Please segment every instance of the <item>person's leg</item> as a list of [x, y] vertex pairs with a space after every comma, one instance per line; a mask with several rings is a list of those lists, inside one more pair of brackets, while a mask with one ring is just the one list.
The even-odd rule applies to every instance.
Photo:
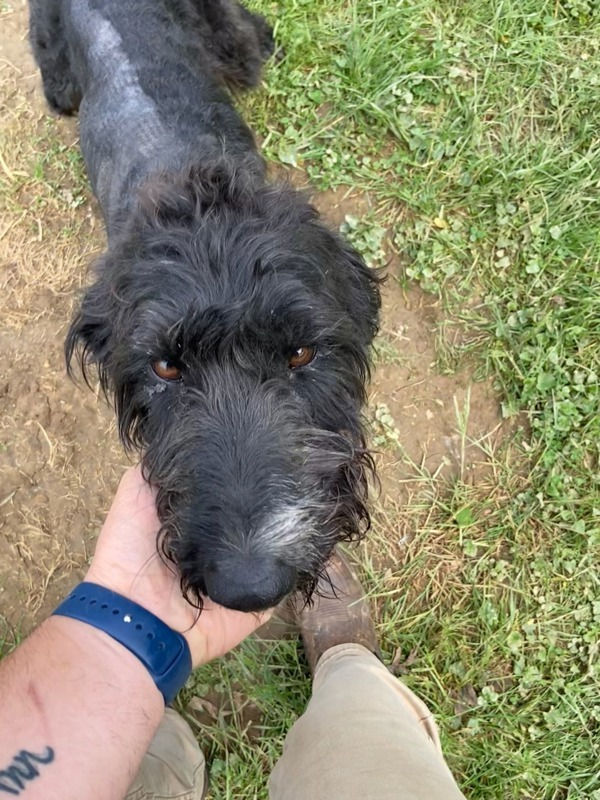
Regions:
[[205, 759], [187, 723], [172, 708], [167, 708], [160, 726], [145, 756], [139, 771], [124, 800], [202, 800], [208, 787]]
[[465, 800], [444, 760], [435, 723], [425, 704], [387, 670], [376, 655], [379, 651], [373, 623], [363, 590], [345, 558], [337, 552], [329, 563], [326, 575], [319, 580], [318, 594], [313, 607], [303, 607], [296, 615], [310, 668], [314, 676], [313, 695], [305, 713], [294, 725], [286, 739], [283, 755], [273, 772], [270, 785], [271, 800], [429, 800]]
[[305, 713], [294, 725], [286, 739], [283, 755], [273, 771], [270, 784], [270, 800], [393, 800], [465, 800], [444, 760], [435, 723], [425, 704], [409, 689], [391, 674], [375, 656], [360, 644], [340, 644], [328, 650], [318, 662], [314, 678], [313, 695]]

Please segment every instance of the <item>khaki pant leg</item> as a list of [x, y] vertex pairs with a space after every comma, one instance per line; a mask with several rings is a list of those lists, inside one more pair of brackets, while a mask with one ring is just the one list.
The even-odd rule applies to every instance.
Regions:
[[390, 673], [368, 650], [357, 644], [346, 644], [330, 648], [319, 661], [314, 678], [313, 695], [305, 713], [295, 724], [287, 736], [283, 754], [270, 777], [270, 800], [412, 800], [465, 800], [442, 756], [437, 728], [430, 711], [412, 691]]
[[140, 769], [124, 800], [201, 800], [205, 791], [206, 769], [205, 759], [189, 726], [173, 709], [168, 708], [141, 764]]

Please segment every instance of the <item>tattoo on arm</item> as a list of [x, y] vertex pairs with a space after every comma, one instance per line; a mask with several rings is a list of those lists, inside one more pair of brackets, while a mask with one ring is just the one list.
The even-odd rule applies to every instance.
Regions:
[[27, 783], [39, 777], [40, 773], [37, 765], [46, 765], [52, 763], [55, 758], [54, 750], [48, 746], [43, 754], [37, 754], [30, 751], [22, 750], [16, 754], [11, 763], [6, 769], [0, 770], [0, 796], [4, 793], [14, 796], [20, 795], [25, 789]]

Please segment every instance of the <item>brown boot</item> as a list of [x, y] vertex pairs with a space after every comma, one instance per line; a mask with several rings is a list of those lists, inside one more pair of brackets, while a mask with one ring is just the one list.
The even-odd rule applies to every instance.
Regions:
[[347, 643], [359, 643], [379, 657], [380, 653], [373, 622], [363, 588], [342, 551], [336, 549], [329, 562], [325, 573], [319, 580], [313, 599], [312, 605], [302, 607], [298, 598], [295, 613], [310, 669], [313, 674], [318, 661], [325, 651], [336, 645]]

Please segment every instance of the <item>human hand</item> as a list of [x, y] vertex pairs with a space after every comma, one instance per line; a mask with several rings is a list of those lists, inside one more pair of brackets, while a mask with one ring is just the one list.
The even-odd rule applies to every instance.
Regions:
[[183, 634], [189, 645], [194, 667], [219, 657], [238, 644], [267, 620], [272, 612], [268, 611], [258, 614], [233, 611], [214, 604], [210, 599], [205, 598], [201, 613], [184, 598], [181, 593], [178, 574], [174, 565], [165, 563], [157, 551], [157, 536], [160, 526], [156, 511], [154, 492], [142, 477], [140, 466], [127, 471], [121, 481], [97, 542], [95, 555], [85, 580], [102, 585], [132, 600], [153, 613], [172, 628]]

